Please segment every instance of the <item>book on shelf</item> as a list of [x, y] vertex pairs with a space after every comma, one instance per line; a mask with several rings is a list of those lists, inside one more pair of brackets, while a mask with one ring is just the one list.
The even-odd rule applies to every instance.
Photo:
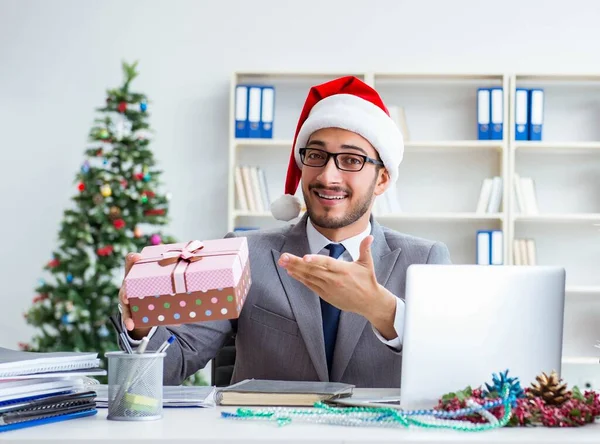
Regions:
[[244, 165], [235, 167], [235, 186], [237, 201], [236, 207], [240, 210], [259, 213], [269, 211], [270, 207], [270, 198], [266, 176], [264, 172], [260, 167]]
[[513, 188], [516, 206], [515, 210], [524, 215], [535, 215], [539, 214], [539, 210], [537, 200], [535, 186], [533, 179], [529, 177], [521, 177], [515, 172], [513, 179]]
[[482, 184], [479, 198], [476, 209], [476, 214], [495, 213], [500, 212], [502, 206], [503, 190], [503, 178], [499, 176], [495, 176], [491, 178], [485, 178]]
[[536, 254], [536, 250], [535, 241], [532, 239], [523, 239], [515, 238], [513, 241], [513, 261], [515, 265], [537, 265]]

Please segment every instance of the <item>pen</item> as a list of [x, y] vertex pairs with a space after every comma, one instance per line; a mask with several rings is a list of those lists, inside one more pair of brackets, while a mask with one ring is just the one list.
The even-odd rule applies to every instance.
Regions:
[[157, 353], [161, 353], [165, 351], [174, 341], [176, 336], [172, 335], [158, 348]]
[[132, 354], [133, 352], [133, 351], [130, 344], [126, 337], [125, 333], [121, 332], [123, 333], [120, 333], [120, 336], [122, 340], [123, 345], [128, 353], [128, 354]]

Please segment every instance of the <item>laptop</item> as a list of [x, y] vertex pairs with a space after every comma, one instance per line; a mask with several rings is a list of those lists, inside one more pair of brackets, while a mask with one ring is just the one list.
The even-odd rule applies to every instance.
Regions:
[[492, 382], [492, 374], [509, 370], [509, 376], [518, 376], [522, 387], [526, 387], [542, 372], [561, 371], [561, 364], [566, 271], [563, 267], [546, 266], [415, 265], [408, 266], [405, 299], [406, 304], [400, 398], [400, 409], [421, 409], [434, 407], [442, 395], [470, 386], [475, 387]]

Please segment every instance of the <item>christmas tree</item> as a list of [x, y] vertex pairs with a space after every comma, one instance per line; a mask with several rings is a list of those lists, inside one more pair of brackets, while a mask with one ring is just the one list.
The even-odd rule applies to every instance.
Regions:
[[32, 306], [25, 315], [28, 324], [38, 327], [39, 332], [29, 344], [20, 344], [21, 348], [32, 351], [97, 351], [106, 367], [104, 352], [118, 349], [116, 335], [110, 324], [109, 316], [117, 311], [118, 293], [122, 280], [126, 253], [134, 251], [138, 253], [145, 245], [176, 242], [174, 238], [161, 233], [158, 228], [167, 224], [169, 195], [159, 193], [161, 171], [157, 169], [150, 145], [152, 133], [147, 122], [149, 116], [148, 101], [145, 95], [130, 90], [131, 82], [138, 76], [137, 63], [131, 64], [123, 63], [124, 83], [119, 88], [107, 90], [106, 104], [97, 110], [100, 114], [91, 129], [83, 163], [75, 178], [73, 204], [65, 210], [58, 236], [58, 245], [44, 268], [52, 279], [40, 279]]

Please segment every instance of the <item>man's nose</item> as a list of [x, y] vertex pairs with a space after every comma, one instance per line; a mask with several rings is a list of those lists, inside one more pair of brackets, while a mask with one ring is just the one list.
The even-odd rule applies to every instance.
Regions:
[[341, 171], [337, 167], [334, 158], [330, 157], [327, 162], [322, 168], [322, 170], [319, 175], [320, 180], [325, 183], [337, 183], [341, 182]]

